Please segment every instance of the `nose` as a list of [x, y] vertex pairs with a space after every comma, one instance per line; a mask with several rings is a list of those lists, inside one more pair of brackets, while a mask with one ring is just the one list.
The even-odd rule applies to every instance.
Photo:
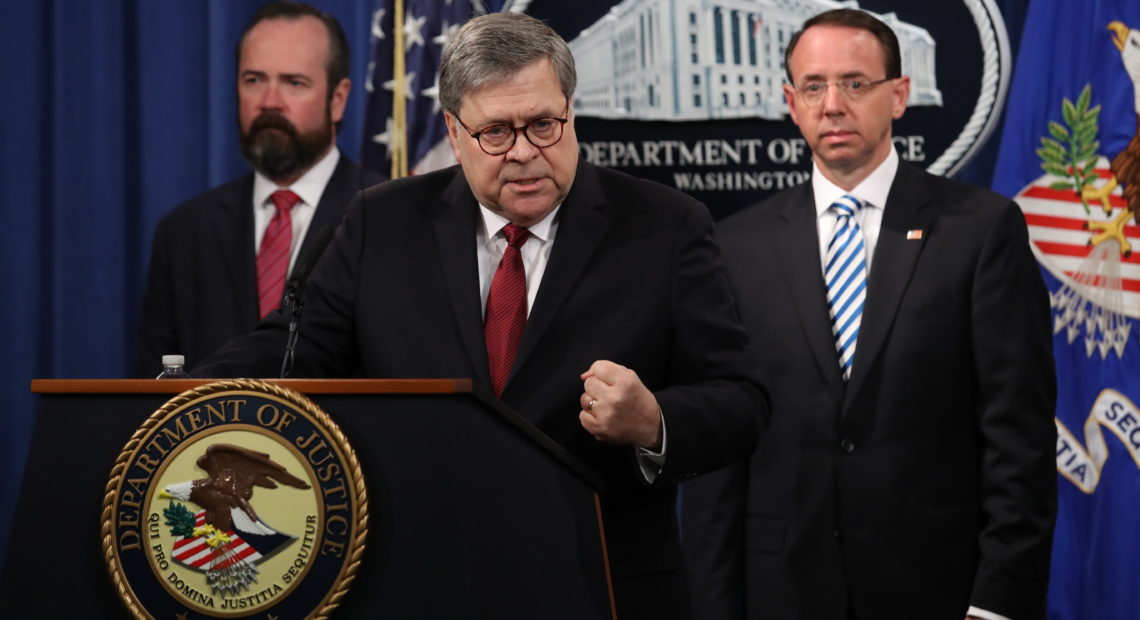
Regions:
[[284, 101], [281, 96], [280, 85], [275, 81], [269, 81], [263, 91], [260, 103], [260, 107], [263, 111], [267, 109], [278, 110], [283, 109], [284, 105]]
[[532, 144], [526, 136], [524, 131], [520, 129], [516, 129], [515, 141], [511, 148], [505, 155], [506, 160], [524, 162], [534, 159], [538, 154], [540, 149]]
[[846, 99], [840, 88], [837, 84], [830, 84], [826, 90], [821, 105], [824, 114], [831, 115], [842, 113], [846, 104]]

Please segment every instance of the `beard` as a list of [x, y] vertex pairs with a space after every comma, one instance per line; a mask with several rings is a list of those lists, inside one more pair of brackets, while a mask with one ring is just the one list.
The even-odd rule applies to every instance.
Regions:
[[256, 117], [247, 131], [240, 133], [241, 153], [253, 168], [271, 180], [278, 182], [290, 179], [304, 172], [326, 153], [333, 138], [333, 122], [326, 112], [326, 122], [320, 127], [310, 132], [300, 134], [292, 122], [278, 112], [263, 112]]

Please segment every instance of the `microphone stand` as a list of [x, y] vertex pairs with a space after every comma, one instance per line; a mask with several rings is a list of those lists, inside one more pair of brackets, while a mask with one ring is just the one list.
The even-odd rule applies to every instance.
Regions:
[[299, 321], [304, 305], [304, 297], [296, 280], [291, 280], [287, 289], [284, 305], [291, 308], [291, 316], [288, 328], [287, 342], [280, 375], [282, 379], [287, 378], [293, 367], [295, 354], [295, 349], [299, 334]]
[[293, 367], [295, 355], [295, 349], [299, 335], [299, 322], [304, 306], [304, 290], [307, 279], [334, 235], [334, 228], [330, 226], [322, 229], [316, 233], [315, 240], [311, 248], [298, 260], [292, 276], [288, 279], [282, 304], [282, 308], [289, 307], [291, 312], [284, 358], [281, 367], [281, 378], [287, 378]]

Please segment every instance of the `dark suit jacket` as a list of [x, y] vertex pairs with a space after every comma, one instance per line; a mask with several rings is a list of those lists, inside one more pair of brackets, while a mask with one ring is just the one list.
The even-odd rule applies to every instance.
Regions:
[[[161, 356], [165, 354], [183, 354], [188, 368], [194, 367], [230, 339], [252, 331], [259, 321], [252, 206], [253, 172], [210, 190], [177, 207], [161, 219], [155, 232], [142, 306], [136, 367], [138, 376], [153, 377], [161, 370]], [[380, 175], [360, 167], [342, 155], [324, 191], [298, 255], [304, 257], [321, 229], [338, 225], [353, 194], [384, 179]]]
[[961, 620], [970, 604], [1019, 620], [1043, 618], [1056, 498], [1054, 404], [1056, 398], [1048, 298], [1029, 246], [1024, 219], [1015, 204], [992, 193], [928, 174], [902, 162], [888, 197], [872, 268], [852, 375], [847, 386], [841, 378], [825, 298], [813, 196], [808, 182], [722, 221], [717, 230], [744, 324], [759, 354], [772, 402], [773, 420], [749, 461], [685, 485], [683, 523], [699, 618], [739, 618], [741, 602], [747, 618], [833, 620], [902, 618]]
[[[660, 185], [580, 162], [574, 183], [560, 210], [557, 234], [502, 400], [601, 474], [608, 485], [602, 507], [620, 617], [685, 618], [687, 603], [675, 514], [675, 481], [722, 466], [752, 449], [758, 424], [766, 421], [766, 406], [753, 354], [736, 313], [707, 210], [693, 199]], [[350, 205], [344, 223], [310, 279], [296, 357], [296, 376], [437, 377], [470, 377], [489, 389], [475, 248], [478, 207], [459, 167], [371, 187]], [[607, 445], [596, 440], [579, 425], [580, 374], [601, 358], [633, 368], [659, 401], [667, 429], [667, 460], [654, 486], [643, 483], [630, 446]], [[202, 371], [210, 376], [274, 376], [285, 339], [284, 317], [279, 313], [250, 336], [231, 343], [214, 357], [220, 361]]]

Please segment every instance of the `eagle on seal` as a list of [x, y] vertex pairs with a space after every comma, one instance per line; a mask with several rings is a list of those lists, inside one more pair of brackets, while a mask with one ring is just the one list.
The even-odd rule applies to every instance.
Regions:
[[223, 532], [232, 531], [263, 536], [278, 534], [261, 520], [250, 503], [255, 486], [277, 488], [276, 482], [299, 489], [310, 489], [307, 483], [287, 472], [284, 467], [272, 460], [268, 454], [230, 444], [218, 443], [209, 446], [196, 462], [197, 466], [207, 473], [209, 477], [168, 485], [164, 492], [173, 498], [192, 502], [203, 508], [205, 523]]

